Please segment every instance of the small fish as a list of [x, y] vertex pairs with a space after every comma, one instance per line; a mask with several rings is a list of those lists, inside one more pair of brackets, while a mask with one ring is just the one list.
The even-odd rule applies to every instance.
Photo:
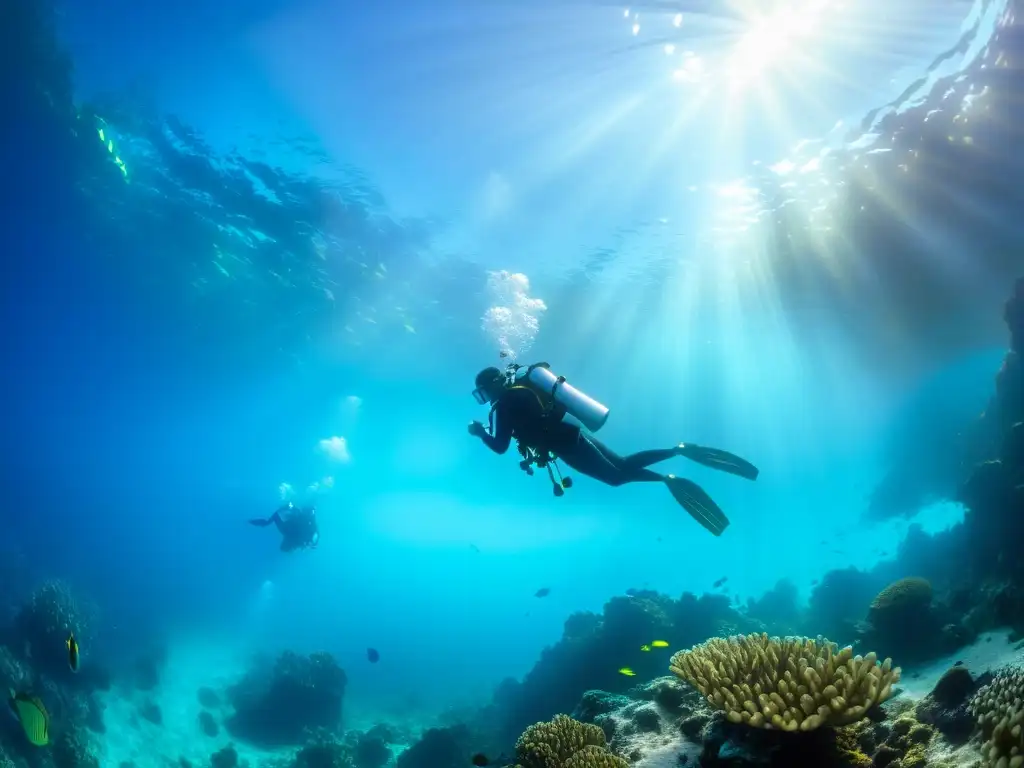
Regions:
[[25, 693], [19, 693], [9, 688], [9, 706], [19, 721], [30, 743], [38, 747], [46, 746], [49, 742], [49, 716], [43, 704], [39, 698]]
[[713, 583], [713, 588], [717, 588], [722, 586], [728, 581], [728, 577], [722, 577]]
[[66, 641], [66, 645], [68, 650], [68, 660], [69, 666], [72, 672], [78, 672], [80, 660], [79, 657], [79, 647], [74, 637], [73, 632], [72, 631]]
[[508, 357], [509, 357], [510, 353], [506, 350], [503, 350], [499, 352], [499, 358], [504, 359]]
[[367, 658], [370, 663], [377, 663], [380, 659], [380, 654], [376, 649], [372, 648], [367, 648]]
[[631, 668], [627, 667], [623, 667], [618, 670], [619, 673], [626, 676], [635, 676], [636, 674]]
[[537, 598], [543, 598], [549, 595], [551, 591], [551, 589], [547, 587], [544, 587], [537, 590], [534, 595]]
[[651, 646], [646, 644], [640, 647], [641, 652], [647, 652], [651, 651]]
[[654, 640], [651, 644], [652, 647], [659, 648], [665, 648], [669, 647], [669, 642], [662, 640]]

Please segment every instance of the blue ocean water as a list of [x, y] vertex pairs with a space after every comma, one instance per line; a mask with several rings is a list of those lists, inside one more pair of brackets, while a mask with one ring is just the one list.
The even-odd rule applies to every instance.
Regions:
[[[590, 678], [548, 680], [573, 615], [646, 594], [707, 596], [715, 621], [679, 610], [672, 652], [721, 633], [826, 634], [841, 644], [856, 642], [873, 593], [901, 577], [929, 578], [951, 627], [965, 614], [963, 594], [1017, 594], [1012, 549], [983, 549], [963, 490], [977, 464], [1000, 457], [992, 404], [1015, 385], [996, 386], [1014, 325], [1003, 309], [1020, 274], [1019, 26], [1014, 2], [801, 2], [786, 4], [535, 2], [128, 4], [6, 0], [3, 9], [3, 197], [5, 421], [1, 643], [12, 663], [0, 671], [10, 688], [41, 691], [59, 733], [80, 728], [101, 766], [205, 765], [229, 743], [253, 766], [291, 760], [302, 740], [264, 745], [233, 718], [238, 681], [273, 672], [279, 653], [328, 653], [344, 672], [343, 715], [326, 726], [340, 740], [383, 723], [401, 733], [387, 743], [400, 768], [449, 768], [400, 756], [431, 726], [466, 724], [461, 750], [511, 754], [520, 730], [568, 709], [589, 687], [622, 691], [669, 671], [615, 648]], [[755, 484], [676, 457], [656, 468], [698, 481], [732, 521], [719, 538], [697, 526], [659, 482], [610, 487], [564, 467], [574, 486], [556, 498], [543, 471], [521, 473], [515, 452], [494, 456], [465, 427], [489, 414], [470, 397], [480, 369], [541, 361], [611, 410], [597, 437], [621, 454], [691, 442], [735, 451], [761, 469]], [[78, 631], [83, 669], [68, 678], [65, 647], [25, 634], [25, 606], [53, 579], [74, 607], [54, 632]], [[277, 526], [249, 526], [287, 503], [316, 508], [320, 538], [314, 549], [283, 553]], [[13, 765], [64, 765], [56, 747], [26, 748], [14, 717], [0, 736]], [[995, 608], [959, 639], [1017, 624], [1017, 611]], [[828, 593], [851, 567], [862, 572], [867, 596]], [[820, 614], [821, 602], [851, 603], [846, 624]], [[196, 729], [200, 711], [213, 712], [217, 736]], [[985, 551], [994, 571], [959, 556]], [[196, 701], [201, 688], [217, 691], [216, 707]], [[994, 505], [1009, 516], [1020, 499]]]

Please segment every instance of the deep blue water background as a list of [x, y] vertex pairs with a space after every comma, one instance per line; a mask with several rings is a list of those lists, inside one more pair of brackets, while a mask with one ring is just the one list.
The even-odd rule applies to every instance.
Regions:
[[[586, 250], [578, 243], [609, 241], [611, 231], [679, 206], [666, 192], [700, 149], [677, 152], [634, 190], [616, 194], [612, 178], [629, 178], [636, 154], [608, 167], [605, 144], [548, 178], [536, 174], [522, 185], [520, 207], [496, 222], [480, 223], [471, 205], [494, 167], [536, 169], [549, 154], [535, 144], [572, 119], [571, 109], [503, 129], [504, 110], [470, 115], [469, 105], [486, 93], [527, 114], [568, 86], [545, 78], [570, 60], [572, 78], [587, 72], [580, 51], [618, 46], [603, 6], [557, 5], [535, 52], [574, 39], [564, 56], [536, 57], [534, 70], [495, 63], [537, 29], [529, 14], [503, 6], [320, 6], [238, 3], [159, 6], [104, 2], [62, 6], [61, 34], [73, 56], [80, 98], [135, 88], [161, 113], [174, 112], [206, 134], [215, 150], [311, 129], [336, 160], [359, 165], [396, 211], [445, 219], [420, 252], [379, 253], [409, 298], [443, 295], [431, 257], [458, 242], [475, 266], [468, 291], [441, 307], [420, 301], [415, 338], [394, 322], [357, 349], [339, 343], [334, 324], [280, 342], [273, 329], [289, 305], [276, 295], [260, 296], [250, 325], [234, 321], [235, 303], [197, 297], [182, 284], [145, 280], [147, 252], [129, 243], [118, 253], [88, 237], [96, 211], [73, 192], [81, 160], [42, 115], [3, 128], [4, 377], [3, 548], [21, 553], [36, 574], [66, 578], [99, 605], [103, 629], [90, 653], [115, 661], [148, 648], [199, 636], [245, 653], [323, 647], [337, 655], [350, 677], [354, 700], [368, 707], [416, 693], [436, 705], [486, 697], [498, 679], [526, 672], [572, 610], [594, 608], [629, 586], [701, 591], [726, 574], [740, 597], [759, 594], [785, 576], [805, 590], [826, 569], [851, 564], [868, 567], [894, 549], [901, 527], [857, 525], [879, 471], [880, 449], [918, 387], [955, 391], [966, 412], [983, 408], [1003, 344], [996, 305], [979, 304], [976, 342], [894, 374], [865, 366], [830, 329], [815, 329], [821, 346], [805, 345], [800, 324], [722, 292], [727, 323], [686, 317], [672, 280], [653, 303], [606, 282], [575, 293], [561, 281]], [[708, 542], [654, 489], [605, 490], [584, 481], [557, 504], [542, 481], [522, 478], [510, 458], [490, 458], [464, 437], [465, 421], [481, 416], [468, 397], [473, 372], [494, 359], [494, 343], [479, 331], [486, 269], [526, 270], [551, 308], [535, 350], [614, 407], [604, 438], [626, 451], [686, 440], [725, 446], [756, 460], [765, 476], [754, 489], [694, 471], [736, 520], [728, 538]], [[275, 508], [281, 481], [301, 487], [330, 473], [337, 487], [321, 500], [324, 542], [319, 551], [288, 558], [242, 521]], [[801, 132], [822, 133], [838, 119], [883, 101], [882, 93], [838, 92], [825, 80], [813, 119], [775, 132], [759, 131], [756, 113], [742, 129], [738, 155], [692, 172], [730, 174], [746, 157], [774, 157]], [[348, 466], [326, 467], [315, 445], [335, 433], [347, 437], [354, 457]], [[646, 63], [618, 72], [581, 121], [608, 107]], [[396, 303], [353, 272], [347, 286], [384, 310]], [[604, 140], [641, 145], [647, 120], [638, 117]], [[579, 188], [606, 188], [587, 209], [572, 208]], [[438, 320], [449, 309], [471, 322], [448, 328]], [[363, 653], [371, 644], [382, 651], [383, 663], [369, 668]], [[544, 254], [557, 251], [567, 262], [544, 270]], [[468, 62], [483, 62], [476, 76], [457, 78]], [[422, 42], [440, 28], [447, 48]], [[410, 39], [404, 59], [394, 54], [395, 39]], [[282, 166], [302, 159], [278, 145]], [[541, 585], [554, 589], [543, 603], [531, 597]], [[345, 410], [349, 394], [363, 400], [357, 413]], [[814, 543], [843, 536], [838, 551]], [[171, 228], [150, 237], [174, 243]], [[489, 40], [491, 56], [472, 43]]]

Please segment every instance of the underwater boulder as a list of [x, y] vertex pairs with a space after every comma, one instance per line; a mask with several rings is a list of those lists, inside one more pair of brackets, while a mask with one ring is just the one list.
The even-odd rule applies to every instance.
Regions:
[[204, 686], [197, 689], [197, 698], [199, 705], [207, 709], [219, 709], [222, 703], [220, 695], [212, 688]]
[[152, 691], [159, 685], [162, 671], [166, 663], [167, 653], [165, 648], [160, 647], [147, 650], [136, 659], [133, 668], [133, 681], [135, 688], [141, 691]]
[[269, 671], [258, 664], [237, 684], [228, 689], [227, 696], [235, 711], [225, 724], [229, 732], [240, 739], [266, 746], [294, 746], [303, 744], [306, 728], [336, 729], [341, 723], [343, 698], [347, 681], [346, 675], [329, 653], [315, 653], [305, 657], [285, 651]]
[[211, 755], [210, 760], [211, 768], [239, 768], [240, 764], [239, 756], [233, 745], [229, 744]]
[[469, 729], [464, 724], [445, 728], [432, 728], [425, 731], [419, 740], [400, 754], [396, 763], [396, 768], [463, 768], [470, 764], [471, 750], [470, 745], [471, 735]]
[[957, 664], [944, 673], [930, 693], [916, 705], [915, 713], [918, 721], [935, 727], [951, 744], [959, 745], [967, 742], [974, 731], [975, 722], [969, 710], [970, 699], [975, 692], [992, 677], [976, 681], [965, 666]]
[[146, 720], [156, 725], [162, 725], [162, 712], [159, 706], [153, 700], [145, 700], [139, 707], [139, 714]]
[[209, 738], [216, 738], [219, 734], [219, 727], [213, 715], [208, 710], [201, 710], [198, 716], [197, 721], [201, 731]]
[[352, 762], [355, 768], [382, 768], [390, 762], [393, 755], [381, 735], [375, 735], [372, 730], [359, 734], [352, 751]]

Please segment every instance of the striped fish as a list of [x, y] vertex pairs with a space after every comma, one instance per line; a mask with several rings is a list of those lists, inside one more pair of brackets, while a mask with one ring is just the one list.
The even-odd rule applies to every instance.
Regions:
[[41, 700], [37, 697], [24, 693], [19, 693], [10, 688], [9, 705], [21, 724], [29, 742], [36, 746], [46, 746], [49, 742], [49, 716]]

